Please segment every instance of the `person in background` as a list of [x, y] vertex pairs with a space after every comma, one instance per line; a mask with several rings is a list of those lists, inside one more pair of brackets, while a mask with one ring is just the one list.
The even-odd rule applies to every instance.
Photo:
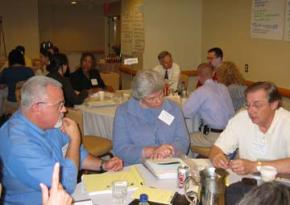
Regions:
[[221, 48], [215, 47], [210, 49], [209, 48], [207, 57], [208, 63], [214, 67], [214, 71], [222, 64], [223, 60], [223, 52]]
[[110, 90], [105, 84], [103, 80], [100, 75], [99, 71], [96, 68], [96, 63], [95, 56], [91, 53], [83, 53], [80, 60], [80, 68], [78, 68], [75, 72], [71, 73], [70, 77], [72, 85], [74, 89], [80, 92], [83, 90], [95, 89], [95, 91], [106, 89]]
[[158, 56], [159, 64], [152, 70], [154, 70], [160, 73], [163, 77], [166, 82], [167, 80], [169, 84], [169, 88], [174, 90], [175, 92], [177, 89], [179, 80], [180, 70], [180, 66], [177, 64], [173, 62], [172, 54], [167, 51], [161, 51]]
[[23, 204], [21, 205], [41, 204], [41, 190], [39, 184], [44, 183], [51, 188], [51, 179], [54, 163], [59, 162], [61, 167], [61, 182], [66, 191], [70, 194], [74, 192], [77, 182], [77, 177], [79, 169], [95, 170], [108, 170], [117, 171], [123, 168], [122, 162], [119, 158], [114, 157], [106, 161], [93, 156], [87, 152], [81, 144], [81, 135], [76, 122], [63, 116], [66, 111], [63, 93], [61, 84], [57, 81], [51, 78], [44, 76], [35, 76], [26, 81], [22, 87], [21, 94], [21, 102], [19, 111], [15, 112], [11, 117], [0, 129], [0, 160], [2, 164], [2, 181], [5, 192], [3, 199], [4, 205], [9, 204]]
[[[215, 143], [211, 150], [210, 155], [211, 162], [215, 167], [226, 168], [224, 169], [230, 168], [233, 172], [242, 175], [258, 172], [261, 166], [272, 166], [276, 168], [278, 173], [290, 173], [290, 112], [281, 107], [281, 96], [277, 88], [273, 83], [267, 82], [256, 82], [248, 87], [245, 92], [247, 110], [240, 111], [230, 120], [226, 128], [221, 134]], [[239, 158], [234, 160], [229, 160], [227, 156], [237, 150], [238, 149]]]
[[118, 107], [115, 116], [113, 127], [113, 152], [123, 160], [126, 165], [141, 163], [142, 159], [151, 158], [155, 158], [160, 159], [175, 156], [180, 153], [187, 154], [189, 147], [189, 138], [183, 115], [180, 109], [176, 104], [169, 100], [164, 99], [163, 94], [163, 88], [164, 84], [163, 77], [158, 72], [151, 70], [144, 70], [139, 72], [135, 77], [132, 84], [132, 97], [125, 103]]
[[[21, 53], [24, 57], [24, 63], [25, 61], [24, 65], [27, 67], [32, 68], [32, 62], [30, 58], [25, 55], [25, 47], [21, 45], [17, 45], [15, 49], [20, 51]], [[9, 66], [8, 64], [9, 64], [7, 60], [1, 68], [0, 71], [1, 71], [5, 68]]]
[[[210, 49], [209, 48], [207, 56], [208, 64], [209, 64], [213, 67], [213, 71], [212, 78], [213, 80], [217, 80], [216, 73], [217, 68], [222, 64], [223, 60], [223, 52], [221, 48], [215, 47]], [[197, 88], [201, 86], [203, 84], [199, 81], [198, 80], [196, 87]]]
[[290, 191], [289, 187], [283, 184], [276, 182], [266, 182], [268, 183], [263, 183], [263, 184], [254, 188], [246, 194], [243, 198], [238, 204], [239, 205], [289, 205], [290, 201]]
[[46, 185], [42, 183], [40, 183], [40, 185], [42, 193], [42, 205], [71, 205], [72, 203], [72, 197], [65, 191], [63, 187], [59, 181], [60, 175], [59, 177], [60, 169], [60, 164], [57, 162], [54, 166], [53, 172], [51, 180], [51, 188], [49, 191]]
[[201, 82], [202, 86], [193, 91], [185, 103], [183, 107], [183, 112], [185, 117], [193, 119], [200, 116], [202, 122], [199, 128], [199, 132], [195, 132], [191, 134], [191, 145], [197, 146], [210, 147], [214, 144], [215, 141], [226, 126], [229, 120], [234, 114], [234, 110], [230, 95], [228, 90], [226, 86], [213, 80], [212, 78], [213, 68], [210, 64], [204, 63], [199, 65], [197, 70], [198, 74], [198, 80]]
[[73, 88], [69, 79], [65, 77], [64, 76], [64, 75], [67, 71], [69, 69], [68, 64], [68, 60], [66, 55], [61, 53], [59, 53], [51, 56], [50, 60], [50, 64], [47, 66], [47, 70], [50, 72], [46, 75], [56, 80], [62, 84], [63, 93], [64, 93], [65, 102], [65, 106], [68, 107], [73, 107], [74, 105], [78, 105], [83, 103], [85, 98], [87, 98], [89, 94], [87, 90], [83, 90], [77, 94], [77, 93]]
[[34, 71], [36, 75], [47, 75], [48, 71], [47, 70], [47, 66], [48, 66], [50, 62], [50, 58], [54, 53], [54, 47], [51, 41], [45, 41], [40, 44], [40, 67], [38, 68]]
[[17, 49], [13, 49], [9, 54], [8, 59], [9, 63], [9, 67], [4, 69], [1, 74], [0, 77], [0, 84], [3, 86], [4, 85], [8, 87], [7, 106], [11, 107], [12, 110], [16, 110], [18, 106], [16, 97], [15, 92], [16, 88], [16, 84], [21, 81], [24, 81], [33, 76], [34, 76], [33, 70], [25, 66], [25, 62], [23, 54], [18, 50]]
[[236, 112], [241, 109], [244, 105], [245, 103], [245, 99], [244, 92], [246, 88], [245, 82], [242, 75], [239, 70], [235, 63], [229, 61], [225, 61], [218, 67], [216, 72], [217, 80], [217, 81], [226, 85], [228, 89]]

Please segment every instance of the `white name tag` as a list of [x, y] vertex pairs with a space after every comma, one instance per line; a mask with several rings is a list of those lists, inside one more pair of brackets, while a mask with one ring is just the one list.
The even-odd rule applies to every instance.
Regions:
[[168, 111], [162, 110], [158, 118], [165, 123], [170, 126], [174, 119], [174, 116], [167, 112]]
[[98, 84], [97, 79], [91, 79], [91, 82], [93, 86], [97, 86]]
[[69, 144], [67, 144], [69, 143], [65, 144], [62, 148], [63, 157], [67, 156], [66, 155]]

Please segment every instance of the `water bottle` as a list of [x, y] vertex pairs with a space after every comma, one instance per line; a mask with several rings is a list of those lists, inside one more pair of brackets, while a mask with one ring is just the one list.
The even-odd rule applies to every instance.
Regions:
[[178, 93], [181, 97], [186, 98], [187, 96], [187, 92], [186, 88], [185, 83], [183, 80], [179, 86]]
[[139, 204], [137, 205], [150, 205], [148, 201], [148, 195], [143, 193], [142, 195], [141, 193], [139, 200]]

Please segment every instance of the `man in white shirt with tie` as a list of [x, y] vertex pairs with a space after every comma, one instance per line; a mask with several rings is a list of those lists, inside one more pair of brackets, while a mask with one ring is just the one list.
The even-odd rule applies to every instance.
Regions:
[[172, 54], [167, 51], [163, 51], [159, 53], [158, 58], [160, 65], [157, 65], [153, 70], [157, 71], [158, 72], [163, 76], [164, 76], [164, 80], [168, 80], [168, 81], [170, 88], [171, 90], [172, 88], [175, 92], [177, 89], [177, 88], [179, 80], [180, 70], [180, 66], [177, 64], [173, 62]]

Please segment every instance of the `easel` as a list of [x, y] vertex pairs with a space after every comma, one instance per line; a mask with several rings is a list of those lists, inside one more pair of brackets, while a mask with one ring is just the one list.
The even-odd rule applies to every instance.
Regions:
[[[1, 15], [0, 17], [0, 56], [3, 56], [7, 58], [7, 52], [6, 48], [5, 39], [3, 25], [3, 19]], [[2, 44], [3, 46], [3, 52], [2, 49]]]

